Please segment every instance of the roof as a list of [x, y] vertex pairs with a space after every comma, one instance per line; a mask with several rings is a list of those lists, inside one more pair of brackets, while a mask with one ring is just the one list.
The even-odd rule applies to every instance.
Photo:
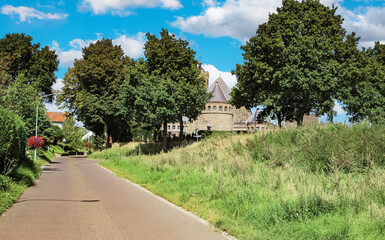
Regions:
[[258, 109], [247, 119], [246, 123], [249, 122], [258, 122], [258, 116], [260, 112]]
[[49, 117], [51, 122], [65, 122], [66, 118], [67, 118], [67, 114], [63, 112], [46, 112], [47, 116]]
[[231, 90], [230, 89], [226, 84], [223, 79], [219, 76], [217, 80], [213, 83], [212, 83], [208, 89], [208, 92], [212, 93], [212, 97], [210, 100], [210, 102], [226, 102], [231, 99], [230, 94]]

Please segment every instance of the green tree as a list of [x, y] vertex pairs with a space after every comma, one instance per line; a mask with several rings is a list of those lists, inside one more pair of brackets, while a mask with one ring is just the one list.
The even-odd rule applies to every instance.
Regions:
[[106, 147], [108, 144], [108, 140], [111, 135], [114, 140], [125, 137], [121, 135], [122, 131], [116, 131], [116, 127], [122, 129], [128, 127], [120, 112], [118, 99], [121, 84], [123, 81], [126, 67], [133, 65], [133, 60], [126, 56], [120, 46], [116, 46], [112, 44], [112, 40], [106, 39], [102, 39], [83, 48], [83, 58], [75, 60], [74, 67], [69, 68], [64, 78], [64, 86], [58, 96], [57, 100], [59, 104], [70, 109], [72, 114], [77, 116], [79, 120], [83, 122], [86, 128], [94, 132], [99, 136], [104, 135], [106, 140]]
[[21, 118], [11, 111], [0, 106], [0, 170], [0, 174], [7, 175], [16, 167], [17, 163], [25, 157], [25, 152], [27, 139], [24, 124]]
[[204, 80], [199, 77], [198, 61], [195, 58], [195, 52], [189, 46], [188, 42], [179, 38], [178, 40], [175, 35], [170, 33], [163, 28], [160, 34], [160, 38], [147, 32], [147, 41], [145, 44], [145, 56], [149, 74], [158, 77], [158, 79], [164, 79], [164, 83], [158, 82], [158, 84], [162, 85], [162, 89], [170, 96], [175, 103], [175, 107], [172, 111], [176, 112], [174, 116], [168, 110], [167, 117], [163, 115], [164, 141], [164, 150], [166, 145], [166, 139], [167, 129], [166, 131], [167, 122], [180, 121], [180, 139], [182, 139], [183, 133], [183, 124], [182, 117], [185, 116], [192, 120], [198, 117], [205, 105], [209, 97], [204, 86]]
[[10, 110], [20, 116], [25, 123], [26, 130], [29, 136], [35, 135], [36, 121], [36, 114], [37, 106], [39, 106], [38, 119], [38, 133], [42, 134], [45, 129], [51, 127], [51, 123], [49, 119], [46, 114], [46, 109], [42, 101], [43, 100], [39, 95], [37, 89], [32, 86], [28, 84], [28, 80], [23, 76], [19, 76], [11, 86], [0, 92], [0, 105]]
[[358, 50], [356, 47], [359, 39], [350, 39], [351, 44], [345, 50], [345, 56], [346, 61], [340, 72], [340, 77], [344, 86], [340, 88], [340, 98], [348, 115], [351, 115], [350, 122], [357, 122], [366, 119], [373, 123], [383, 122], [385, 118], [385, 45], [376, 42], [374, 48]]
[[131, 68], [122, 87], [121, 97], [122, 101], [122, 108], [125, 108], [125, 116], [132, 116], [136, 122], [144, 124], [146, 126], [151, 126], [153, 130], [159, 129], [163, 125], [163, 148], [165, 152], [167, 149], [167, 123], [177, 121], [178, 119], [179, 113], [177, 101], [178, 89], [178, 84], [174, 81], [168, 78], [162, 78], [159, 76], [150, 74], [146, 64], [143, 60], [139, 60], [138, 64], [135, 67]]
[[[0, 39], [0, 58], [4, 58], [9, 61], [7, 68], [3, 70], [11, 77], [6, 81], [2, 81], [1, 84], [7, 84], [16, 81], [17, 77], [23, 74], [27, 80], [28, 84], [34, 86], [39, 92], [43, 92], [45, 94], [52, 94], [52, 85], [56, 82], [56, 77], [54, 73], [58, 68], [59, 60], [54, 50], [50, 50], [48, 46], [41, 48], [39, 43], [32, 43], [32, 37], [24, 34], [13, 33], [11, 34], [6, 34], [4, 38]], [[52, 96], [46, 99], [52, 100]]]
[[76, 151], [79, 151], [85, 147], [84, 143], [81, 139], [85, 133], [86, 133], [84, 129], [75, 125], [76, 123], [72, 116], [68, 116], [68, 117], [64, 124], [63, 125], [63, 131], [62, 129], [63, 136], [66, 140], [67, 146]]
[[249, 40], [246, 45], [242, 46], [244, 61], [243, 65], [238, 64], [233, 72], [238, 77], [238, 82], [232, 93], [232, 103], [238, 106], [244, 105], [251, 107], [258, 105], [265, 105], [264, 113], [278, 119], [279, 124], [285, 120], [296, 120], [298, 125], [302, 125], [304, 115], [312, 113], [319, 115], [326, 113], [333, 114], [332, 110], [336, 96], [336, 91], [339, 86], [338, 72], [341, 62], [341, 49], [344, 43], [345, 31], [341, 26], [343, 21], [340, 15], [336, 15], [336, 7], [326, 7], [317, 0], [304, 0], [300, 2], [293, 0], [284, 0], [281, 7], [277, 9], [277, 13], [270, 14], [268, 22], [260, 25], [257, 30], [256, 35]]

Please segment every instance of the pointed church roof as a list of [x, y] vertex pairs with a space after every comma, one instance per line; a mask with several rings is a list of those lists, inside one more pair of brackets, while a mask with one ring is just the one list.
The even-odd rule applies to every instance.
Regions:
[[258, 116], [260, 112], [260, 110], [258, 109], [247, 119], [246, 123], [251, 122], [258, 122]]
[[208, 89], [208, 92], [212, 93], [212, 97], [210, 100], [210, 102], [226, 102], [231, 98], [229, 94], [230, 94], [231, 91], [222, 78], [219, 76], [217, 80], [216, 79], [214, 83], [212, 83]]

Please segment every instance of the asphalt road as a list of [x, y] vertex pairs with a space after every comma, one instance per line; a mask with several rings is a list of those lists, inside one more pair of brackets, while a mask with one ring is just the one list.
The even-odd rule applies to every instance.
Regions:
[[50, 165], [45, 167], [40, 178], [36, 181], [34, 186], [28, 188], [17, 202], [0, 217], [0, 240], [26, 239], [30, 240], [37, 239], [102, 239], [163, 240], [176, 240], [225, 239], [227, 238], [196, 219], [172, 206], [168, 203], [129, 182], [119, 178], [110, 172], [98, 166], [97, 161], [87, 159], [80, 157], [64, 157], [55, 159]]

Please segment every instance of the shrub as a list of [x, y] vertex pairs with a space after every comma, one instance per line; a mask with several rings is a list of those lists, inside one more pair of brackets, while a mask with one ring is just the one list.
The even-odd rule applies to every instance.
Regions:
[[4, 108], [0, 106], [0, 173], [4, 175], [8, 175], [16, 165], [17, 162], [25, 156], [26, 138], [26, 132], [24, 124], [20, 118], [9, 110]]
[[42, 147], [46, 144], [45, 143], [44, 137], [37, 136], [37, 137], [32, 136], [28, 139], [27, 144], [29, 148], [31, 148], [35, 149], [36, 148]]

